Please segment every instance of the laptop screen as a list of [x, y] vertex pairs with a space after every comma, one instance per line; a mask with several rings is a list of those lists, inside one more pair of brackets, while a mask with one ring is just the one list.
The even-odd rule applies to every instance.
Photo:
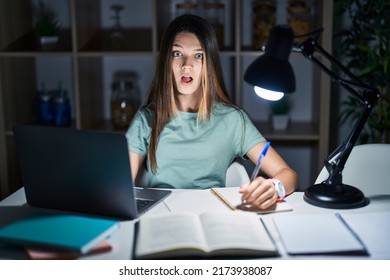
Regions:
[[15, 141], [27, 202], [32, 206], [71, 211], [129, 219], [137, 218], [136, 196], [133, 185], [126, 136], [122, 133], [79, 130], [66, 128], [39, 126], [16, 126], [14, 129]]

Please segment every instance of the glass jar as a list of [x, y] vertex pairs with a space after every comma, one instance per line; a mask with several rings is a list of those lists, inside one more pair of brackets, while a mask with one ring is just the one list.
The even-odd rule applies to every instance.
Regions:
[[[295, 35], [296, 36], [304, 35], [310, 32], [310, 8], [306, 1], [302, 0], [290, 0], [287, 9], [288, 13], [288, 24], [292, 29]], [[305, 35], [304, 37], [297, 37], [294, 40], [299, 43], [307, 39]]]
[[127, 129], [131, 122], [140, 104], [140, 92], [137, 81], [137, 74], [134, 72], [120, 72], [115, 75], [114, 80], [112, 84], [111, 107], [111, 115], [112, 123], [116, 129], [123, 130]]
[[224, 8], [224, 4], [218, 1], [211, 2], [207, 1], [206, 0], [203, 4], [204, 12], [204, 16], [207, 21], [211, 24], [216, 34], [217, 39], [218, 43], [220, 49], [222, 49], [224, 45], [224, 19], [225, 15]]
[[189, 14], [197, 14], [197, 11], [198, 5], [190, 1], [184, 1], [186, 2], [178, 3], [176, 4], [175, 8], [175, 17], [178, 17], [182, 15]]
[[276, 21], [276, 6], [275, 1], [271, 0], [255, 0], [252, 2], [253, 16], [253, 48], [256, 50], [262, 49], [262, 47], [266, 45], [269, 36], [272, 29], [275, 25]]

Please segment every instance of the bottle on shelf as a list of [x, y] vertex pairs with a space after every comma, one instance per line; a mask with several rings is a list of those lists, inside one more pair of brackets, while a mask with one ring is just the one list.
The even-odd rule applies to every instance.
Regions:
[[114, 24], [111, 29], [110, 42], [110, 46], [111, 50], [124, 50], [126, 49], [126, 45], [124, 33], [120, 17], [120, 12], [125, 8], [121, 5], [112, 5], [111, 8], [114, 12], [114, 16], [110, 17], [114, 20]]
[[67, 91], [61, 88], [60, 89], [53, 92], [53, 122], [55, 126], [69, 126], [71, 122], [71, 118], [70, 105], [68, 96]]
[[52, 103], [52, 99], [51, 94], [47, 91], [44, 83], [42, 83], [42, 88], [41, 90], [37, 92], [37, 99], [35, 103], [34, 101], [34, 112], [36, 117], [38, 121], [39, 122], [43, 124], [48, 124], [52, 122], [53, 120]]

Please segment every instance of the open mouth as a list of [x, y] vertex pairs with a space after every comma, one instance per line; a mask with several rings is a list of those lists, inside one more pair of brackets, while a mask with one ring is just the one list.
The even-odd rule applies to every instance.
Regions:
[[190, 83], [193, 79], [189, 76], [182, 76], [181, 81], [184, 83]]

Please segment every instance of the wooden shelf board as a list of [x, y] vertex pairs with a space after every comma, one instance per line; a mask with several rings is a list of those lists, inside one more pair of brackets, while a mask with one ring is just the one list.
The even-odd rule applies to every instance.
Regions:
[[123, 31], [124, 37], [124, 47], [121, 46], [115, 47], [111, 45], [111, 40], [112, 30], [103, 30], [97, 33], [89, 39], [85, 45], [80, 47], [80, 52], [116, 52], [120, 51], [124, 52], [133, 51], [140, 51], [144, 52], [148, 51], [152, 51], [152, 29], [127, 29]]
[[66, 29], [67, 30], [61, 30], [59, 34], [59, 40], [57, 44], [55, 49], [49, 51], [43, 50], [39, 42], [39, 38], [33, 29], [17, 40], [9, 44], [2, 52], [23, 52], [32, 53], [30, 52], [38, 53], [42, 52], [43, 53], [69, 52], [73, 51], [72, 50], [72, 45], [71, 34], [70, 30]]
[[319, 141], [319, 134], [318, 125], [308, 122], [290, 122], [286, 130], [274, 130], [272, 126], [271, 122], [255, 122], [256, 126], [263, 135], [266, 138], [271, 141]]

